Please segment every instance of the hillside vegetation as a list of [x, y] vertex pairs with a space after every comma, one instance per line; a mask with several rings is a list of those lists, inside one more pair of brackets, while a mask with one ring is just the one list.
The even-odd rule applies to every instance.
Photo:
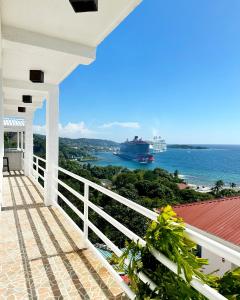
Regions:
[[[160, 168], [152, 170], [145, 170], [139, 169], [135, 170], [131, 170], [121, 167], [113, 166], [101, 167], [88, 164], [83, 164], [70, 158], [80, 155], [87, 157], [92, 146], [90, 140], [84, 139], [75, 140], [65, 139], [60, 139], [59, 156], [59, 165], [64, 168], [78, 175], [105, 187], [139, 204], [152, 210], [157, 210], [163, 206], [189, 203], [212, 199], [217, 197], [228, 196], [239, 194], [239, 192], [231, 189], [224, 189], [221, 182], [217, 182], [215, 187], [211, 193], [200, 193], [189, 188], [181, 190], [178, 185], [184, 181], [178, 177], [178, 171], [172, 174]], [[127, 227], [139, 235], [143, 237], [147, 224], [147, 219], [141, 216], [137, 213], [105, 195], [90, 188], [90, 200]], [[113, 241], [123, 247], [126, 239], [110, 224], [90, 210], [89, 215], [91, 221]], [[34, 139], [34, 151], [36, 155], [44, 156], [45, 150], [45, 137], [36, 135]], [[58, 177], [80, 193], [83, 194], [83, 184], [67, 176], [60, 172]], [[65, 189], [60, 188], [62, 193], [78, 208], [83, 212], [83, 206], [82, 202]], [[60, 200], [59, 202], [79, 226], [82, 227], [82, 223], [78, 216]], [[104, 140], [101, 144], [101, 140], [94, 141], [94, 145], [101, 147], [107, 143]], [[96, 236], [90, 231], [90, 237], [93, 242], [99, 242]], [[71, 146], [78, 144], [77, 149]], [[109, 146], [112, 141], [107, 141]], [[79, 141], [83, 141], [83, 144]]]

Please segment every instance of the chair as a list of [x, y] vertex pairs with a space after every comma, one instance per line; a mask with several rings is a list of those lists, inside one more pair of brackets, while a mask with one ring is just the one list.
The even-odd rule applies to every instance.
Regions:
[[3, 157], [3, 169], [6, 168], [7, 168], [7, 170], [10, 174], [9, 161], [8, 157]]

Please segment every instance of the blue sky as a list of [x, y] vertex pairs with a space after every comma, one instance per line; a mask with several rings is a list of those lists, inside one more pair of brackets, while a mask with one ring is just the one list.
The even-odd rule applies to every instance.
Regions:
[[[96, 61], [88, 66], [80, 66], [60, 85], [60, 135], [72, 137], [85, 137], [104, 138], [121, 141], [136, 135], [150, 139], [155, 133], [164, 136], [169, 143], [201, 143], [240, 144], [240, 19], [239, 15], [240, 7], [240, 0], [144, 0], [140, 6], [98, 47]], [[44, 110], [36, 112], [35, 124], [42, 126], [45, 121]], [[39, 133], [42, 127], [38, 127]]]

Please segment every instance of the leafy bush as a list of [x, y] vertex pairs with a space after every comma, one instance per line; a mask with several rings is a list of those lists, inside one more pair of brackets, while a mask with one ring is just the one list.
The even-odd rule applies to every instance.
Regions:
[[[182, 219], [177, 217], [171, 206], [166, 206], [162, 211], [157, 220], [150, 223], [145, 236], [146, 245], [142, 246], [138, 243], [133, 242], [129, 243], [120, 260], [120, 265], [122, 267], [127, 258], [130, 262], [127, 268], [127, 274], [129, 277], [131, 287], [136, 294], [138, 299], [159, 299], [168, 300], [172, 299], [181, 300], [199, 300], [206, 299], [203, 295], [191, 287], [190, 283], [193, 277], [197, 278], [203, 282], [219, 290], [219, 292], [229, 299], [240, 299], [240, 268], [234, 271], [226, 273], [222, 278], [205, 274], [201, 272], [201, 268], [208, 263], [207, 259], [200, 258], [196, 256], [196, 244], [186, 237], [184, 233], [185, 227]], [[175, 274], [153, 257], [151, 249], [155, 249], [163, 254], [177, 265], [178, 270], [178, 274]], [[137, 275], [140, 271], [146, 275], [157, 285], [153, 292], [149, 286], [141, 281]]]
[[218, 288], [219, 292], [229, 299], [232, 300], [240, 300], [240, 267], [238, 267], [238, 268], [232, 271], [230, 271], [226, 272], [222, 278], [217, 279]]

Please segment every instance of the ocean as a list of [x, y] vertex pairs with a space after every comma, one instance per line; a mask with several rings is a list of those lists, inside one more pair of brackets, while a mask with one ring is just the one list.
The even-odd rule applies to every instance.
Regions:
[[135, 162], [122, 159], [109, 152], [101, 152], [94, 154], [100, 159], [91, 163], [95, 165], [104, 166], [112, 165], [115, 166], [122, 166], [131, 169], [153, 169], [159, 167], [173, 173], [177, 169], [184, 179], [189, 183], [198, 185], [211, 186], [218, 180], [222, 179], [227, 186], [231, 182], [233, 182], [240, 186], [240, 145], [200, 145], [208, 148], [200, 150], [195, 149], [191, 150], [185, 149], [168, 149], [167, 152], [160, 153], [155, 155], [155, 162], [145, 165], [140, 164]]

